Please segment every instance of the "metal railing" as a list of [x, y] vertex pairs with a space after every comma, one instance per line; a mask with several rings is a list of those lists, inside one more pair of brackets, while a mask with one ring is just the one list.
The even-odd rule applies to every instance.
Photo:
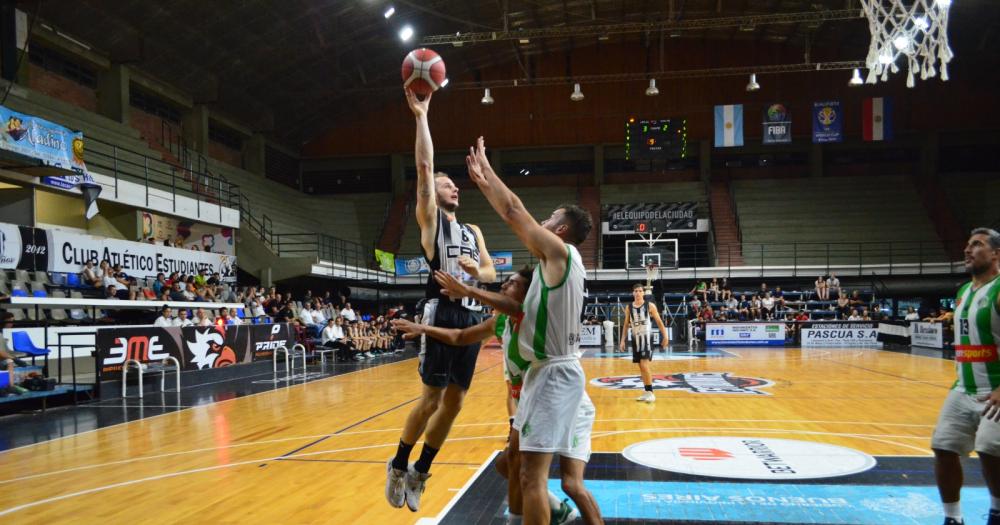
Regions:
[[149, 206], [151, 189], [169, 192], [171, 196], [172, 211], [177, 212], [177, 196], [185, 196], [196, 200], [198, 215], [201, 216], [201, 207], [202, 203], [218, 205], [219, 219], [222, 220], [222, 207], [239, 208], [239, 186], [205, 172], [193, 171], [166, 161], [151, 158], [144, 154], [90, 137], [87, 141], [87, 163], [89, 168], [113, 178], [115, 197], [119, 196], [119, 181], [126, 181], [142, 184], [145, 189], [145, 205]]

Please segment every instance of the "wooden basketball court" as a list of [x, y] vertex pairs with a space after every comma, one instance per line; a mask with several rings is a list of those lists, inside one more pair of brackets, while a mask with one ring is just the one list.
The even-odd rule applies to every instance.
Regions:
[[[403, 421], [421, 390], [413, 359], [149, 418], [0, 453], [0, 488], [6, 495], [0, 505], [0, 518], [6, 523], [412, 523], [439, 515], [495, 450], [503, 448], [508, 427], [499, 350], [483, 350], [471, 391], [446, 445], [436, 459], [419, 514], [389, 507], [383, 496], [386, 459], [393, 455]], [[952, 361], [870, 349], [728, 349], [718, 355], [685, 355], [684, 351], [653, 363], [654, 374], [721, 372], [749, 379], [744, 393], [706, 393], [682, 387], [658, 390], [655, 405], [635, 402], [638, 391], [587, 386], [597, 407], [593, 451], [618, 453], [631, 444], [657, 438], [688, 436], [762, 436], [833, 444], [880, 456], [929, 456], [929, 440], [940, 405], [954, 378]], [[629, 359], [603, 354], [582, 360], [589, 380], [639, 374]], [[606, 384], [621, 386], [621, 380], [607, 379]]]

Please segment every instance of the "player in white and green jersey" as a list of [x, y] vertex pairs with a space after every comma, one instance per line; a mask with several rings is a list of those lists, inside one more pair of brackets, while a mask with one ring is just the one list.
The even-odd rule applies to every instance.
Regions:
[[578, 206], [569, 204], [559, 206], [548, 219], [539, 224], [490, 166], [481, 136], [466, 158], [470, 178], [478, 187], [492, 207], [539, 262], [524, 302], [519, 337], [519, 351], [522, 358], [531, 364], [525, 377], [514, 425], [521, 452], [521, 484], [525, 525], [549, 523], [548, 472], [554, 455], [560, 455], [561, 486], [577, 505], [586, 524], [603, 523], [597, 502], [583, 484], [583, 473], [590, 455], [590, 436], [595, 416], [594, 407], [586, 393], [586, 379], [580, 362], [579, 339], [584, 298], [585, 270], [577, 246], [587, 238], [594, 224], [590, 213]]
[[1000, 340], [1000, 233], [987, 227], [974, 229], [965, 249], [965, 266], [973, 278], [959, 289], [954, 316], [954, 343], [957, 378], [942, 407], [932, 440], [936, 460], [935, 469], [939, 492], [943, 503], [946, 525], [963, 524], [959, 499], [963, 476], [960, 458], [975, 450], [980, 458], [983, 476], [991, 494], [991, 505], [987, 525], [1000, 525], [1000, 356], [997, 345]]

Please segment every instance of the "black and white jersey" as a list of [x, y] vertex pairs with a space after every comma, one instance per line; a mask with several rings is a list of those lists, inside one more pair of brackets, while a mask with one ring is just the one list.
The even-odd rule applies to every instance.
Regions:
[[650, 348], [651, 330], [651, 320], [649, 310], [649, 301], [644, 301], [642, 305], [637, 307], [633, 303], [629, 303], [629, 320], [633, 344], [636, 349], [644, 350]]
[[[431, 273], [428, 277], [426, 287], [426, 298], [431, 299], [439, 299], [443, 302], [451, 300], [446, 296], [442, 296], [440, 292], [441, 287], [434, 279], [433, 271], [440, 270], [449, 274], [466, 284], [475, 285], [475, 281], [472, 277], [462, 270], [458, 263], [458, 258], [463, 255], [471, 258], [478, 264], [480, 260], [480, 252], [476, 233], [469, 225], [461, 223], [445, 214], [442, 210], [438, 209], [437, 231], [435, 237], [435, 250], [432, 258], [425, 255], [428, 260]], [[482, 306], [471, 298], [464, 298], [454, 302], [471, 311], [482, 311]]]

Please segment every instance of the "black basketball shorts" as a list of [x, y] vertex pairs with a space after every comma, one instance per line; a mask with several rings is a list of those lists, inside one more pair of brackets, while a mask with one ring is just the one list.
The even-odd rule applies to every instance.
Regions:
[[652, 360], [651, 337], [635, 337], [634, 334], [631, 340], [632, 350], [632, 363], [638, 363], [642, 360]]
[[[470, 387], [480, 347], [480, 343], [457, 347], [444, 344], [426, 336], [426, 341], [420, 356], [418, 368], [423, 383], [432, 387], [445, 387], [451, 384], [455, 384], [466, 390]], [[466, 328], [481, 323], [481, 313], [470, 311], [447, 300], [430, 299], [425, 305], [422, 322], [429, 325], [444, 328]]]

